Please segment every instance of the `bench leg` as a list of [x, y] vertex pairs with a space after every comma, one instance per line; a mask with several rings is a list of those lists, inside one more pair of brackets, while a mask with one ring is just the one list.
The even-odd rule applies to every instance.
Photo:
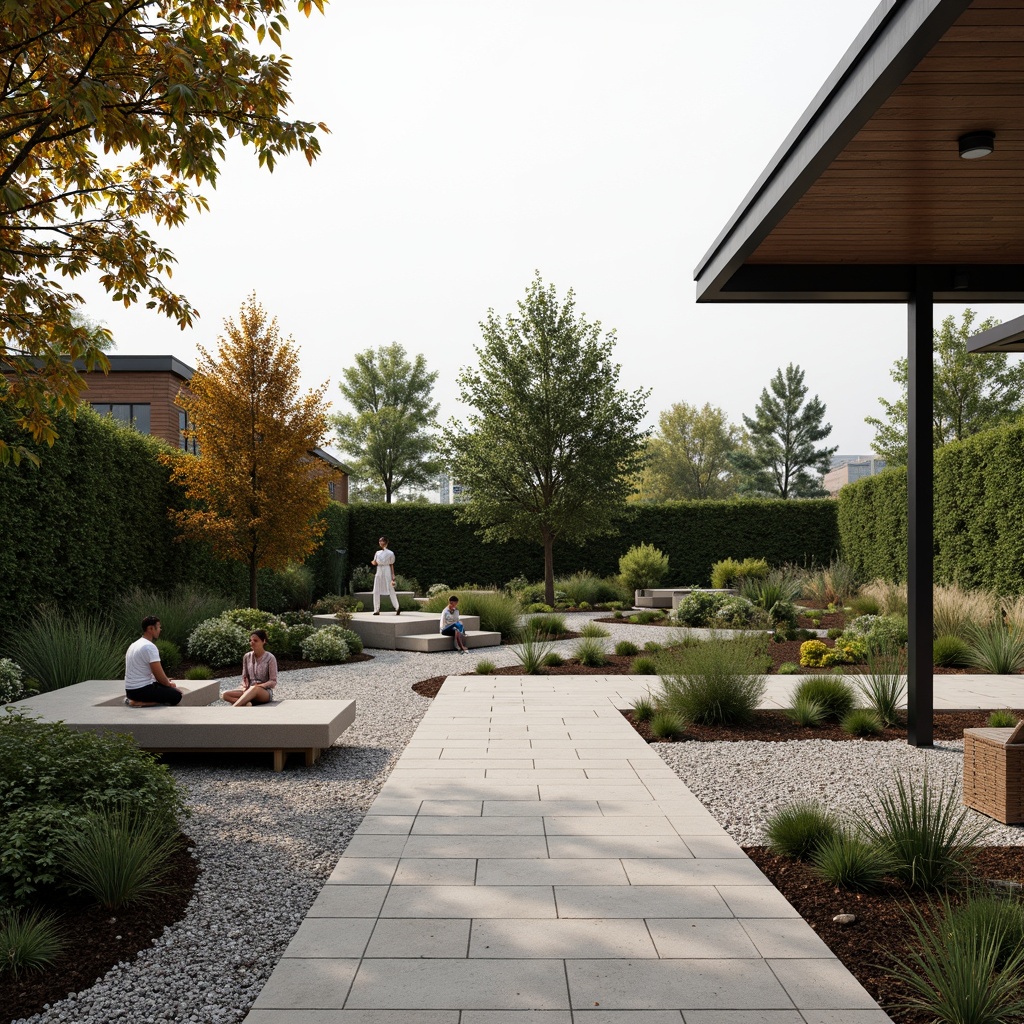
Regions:
[[273, 750], [273, 770], [276, 772], [282, 772], [284, 768], [286, 754], [284, 750]]
[[305, 755], [305, 765], [309, 767], [313, 766], [319, 758], [320, 750], [316, 748], [308, 748], [304, 751]]

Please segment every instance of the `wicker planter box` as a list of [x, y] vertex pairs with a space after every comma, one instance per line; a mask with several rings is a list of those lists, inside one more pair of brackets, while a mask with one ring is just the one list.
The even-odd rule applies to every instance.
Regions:
[[1016, 730], [1009, 728], [964, 729], [963, 803], [1005, 824], [1016, 824], [1024, 822], [1024, 743], [1007, 744], [1007, 740]]

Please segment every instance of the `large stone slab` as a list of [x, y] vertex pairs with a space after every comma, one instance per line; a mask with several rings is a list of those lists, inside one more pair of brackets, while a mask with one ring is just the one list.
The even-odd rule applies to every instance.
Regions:
[[[357, 633], [367, 648], [393, 650], [398, 649], [397, 640], [403, 636], [435, 633], [439, 636], [439, 613], [409, 612], [404, 611], [398, 616], [386, 602], [379, 615], [366, 611], [354, 614], [347, 628]], [[480, 616], [464, 615], [460, 619], [467, 631], [480, 631]], [[314, 615], [314, 624], [318, 626], [337, 625], [337, 619], [330, 615]], [[421, 650], [420, 646], [406, 649]]]

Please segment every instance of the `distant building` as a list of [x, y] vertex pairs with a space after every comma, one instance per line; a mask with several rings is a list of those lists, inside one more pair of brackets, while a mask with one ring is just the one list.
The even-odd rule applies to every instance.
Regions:
[[840, 489], [847, 484], [879, 473], [886, 468], [886, 461], [874, 455], [864, 456], [835, 456], [832, 460], [832, 467], [829, 472], [824, 475], [822, 484], [832, 497], [837, 496]]
[[442, 504], [451, 504], [451, 488], [450, 479], [447, 474], [442, 472], [438, 479], [438, 501]]
[[[110, 371], [107, 375], [99, 371], [86, 372], [81, 364], [75, 364], [86, 386], [81, 400], [102, 415], [107, 415], [137, 430], [160, 438], [173, 446], [199, 455], [194, 440], [183, 436], [189, 425], [185, 411], [175, 403], [180, 392], [187, 392], [193, 369], [172, 356], [145, 356], [109, 355]], [[348, 469], [338, 459], [318, 447], [309, 453], [328, 464], [339, 476], [328, 484], [330, 498], [342, 504], [348, 504]]]

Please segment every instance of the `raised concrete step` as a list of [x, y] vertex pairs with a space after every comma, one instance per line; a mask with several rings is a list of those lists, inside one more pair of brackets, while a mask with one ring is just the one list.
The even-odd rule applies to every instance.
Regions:
[[[398, 649], [396, 642], [401, 635], [439, 633], [439, 613], [403, 612], [397, 616], [390, 607], [386, 612], [383, 608], [377, 617], [372, 612], [362, 612], [354, 614], [348, 627], [359, 635], [365, 647], [373, 649]], [[461, 620], [467, 631], [480, 629], [479, 616], [463, 615]], [[314, 616], [314, 624], [318, 626], [337, 624], [337, 619], [328, 615]]]
[[[396, 639], [396, 649], [421, 652], [429, 652], [450, 651], [454, 650], [454, 641], [452, 637], [436, 633], [412, 634], [400, 636]], [[501, 634], [497, 632], [474, 630], [467, 630], [465, 634], [466, 645], [470, 648], [479, 648], [497, 646], [501, 644]]]

